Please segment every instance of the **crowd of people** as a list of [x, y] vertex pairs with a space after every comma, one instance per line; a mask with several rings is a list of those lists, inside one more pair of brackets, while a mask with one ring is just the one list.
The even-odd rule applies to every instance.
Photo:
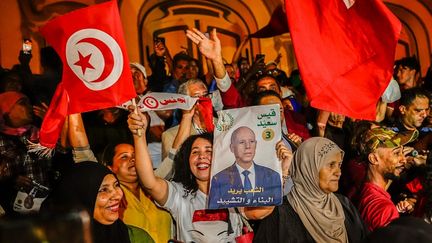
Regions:
[[[0, 95], [0, 221], [29, 220], [46, 215], [59, 215], [69, 210], [80, 209], [90, 217], [90, 237], [95, 242], [234, 242], [254, 231], [253, 242], [374, 242], [391, 237], [427, 242], [432, 241], [432, 164], [430, 155], [432, 143], [432, 115], [430, 109], [432, 86], [432, 69], [422, 78], [416, 57], [405, 57], [395, 62], [394, 77], [400, 98], [390, 104], [384, 97], [377, 102], [376, 121], [360, 121], [334, 112], [318, 110], [310, 106], [299, 71], [295, 70], [289, 74], [278, 68], [280, 56], [275, 60], [265, 61], [261, 54], [250, 65], [249, 58], [239, 56], [240, 48], [230, 63], [222, 55], [222, 46], [215, 29], [208, 36], [196, 29], [186, 30], [186, 35], [198, 48], [207, 71], [204, 75], [201, 63], [184, 51], [171, 56], [163, 41], [155, 41], [153, 52], [148, 61], [151, 75], [147, 75], [146, 67], [139, 63], [130, 63], [130, 69], [137, 98], [151, 92], [178, 93], [192, 97], [211, 99], [215, 121], [219, 110], [259, 105], [278, 104], [280, 108], [282, 139], [273, 150], [281, 164], [283, 198], [279, 205], [262, 207], [238, 207], [207, 209], [210, 183], [219, 183], [222, 188], [229, 180], [224, 171], [212, 178], [210, 173], [213, 153], [213, 138], [199, 102], [189, 110], [174, 110], [139, 112], [113, 107], [67, 117], [53, 156], [49, 158], [39, 156], [29, 151], [29, 142], [38, 143], [40, 127], [62, 73], [62, 62], [50, 46], [41, 50], [43, 74], [33, 74], [29, 66], [31, 53], [19, 52], [19, 63], [9, 70], [1, 69]], [[233, 154], [238, 132], [253, 137], [247, 145], [256, 149], [255, 134], [248, 127], [240, 127], [231, 138]], [[267, 175], [263, 183], [277, 179], [275, 172], [265, 168]], [[259, 185], [261, 179], [257, 178], [252, 182]], [[44, 238], [39, 234], [33, 234], [38, 239]], [[263, 169], [255, 164], [255, 170]], [[227, 169], [236, 170], [235, 165]]]

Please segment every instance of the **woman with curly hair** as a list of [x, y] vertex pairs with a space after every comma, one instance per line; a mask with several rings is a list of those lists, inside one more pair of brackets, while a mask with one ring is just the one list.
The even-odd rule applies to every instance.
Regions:
[[[177, 232], [177, 240], [184, 242], [235, 242], [235, 238], [242, 234], [242, 221], [240, 213], [233, 208], [228, 209], [212, 210], [206, 209], [207, 196], [209, 191], [210, 171], [212, 160], [212, 135], [207, 133], [199, 135], [194, 135], [185, 140], [174, 158], [174, 176], [173, 181], [164, 180], [154, 175], [150, 157], [146, 143], [146, 137], [137, 135], [139, 129], [146, 129], [148, 122], [145, 115], [131, 113], [128, 122], [130, 129], [134, 135], [134, 139], [136, 158], [136, 168], [142, 185], [155, 202], [170, 212], [176, 222]], [[250, 208], [239, 209], [250, 219], [260, 219], [271, 213], [274, 207]], [[282, 164], [286, 165], [291, 162], [292, 155], [282, 143], [277, 144], [277, 154], [284, 159]], [[183, 133], [187, 126], [181, 122], [178, 133]]]

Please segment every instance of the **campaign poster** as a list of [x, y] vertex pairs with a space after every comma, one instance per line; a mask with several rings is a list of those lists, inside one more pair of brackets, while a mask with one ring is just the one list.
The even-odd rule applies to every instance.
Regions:
[[279, 205], [282, 201], [282, 188], [281, 165], [276, 153], [276, 143], [281, 140], [281, 122], [280, 105], [275, 105], [268, 105], [254, 106], [236, 109], [224, 110], [218, 112], [218, 120], [215, 125], [214, 134], [213, 157], [211, 171], [211, 181], [208, 202], [208, 208], [213, 209], [236, 207], [249, 207]]

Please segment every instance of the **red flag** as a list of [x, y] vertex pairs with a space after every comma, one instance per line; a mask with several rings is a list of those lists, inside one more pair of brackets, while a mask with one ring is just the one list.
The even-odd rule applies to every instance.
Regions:
[[344, 0], [329, 0], [325, 1], [313, 0], [286, 0], [285, 4], [289, 27], [300, 72], [309, 98], [313, 107], [342, 114], [354, 118], [375, 120], [375, 111], [377, 102], [390, 81], [397, 42], [401, 28], [400, 22], [386, 7], [381, 0], [372, 0], [350, 1], [348, 6]]
[[265, 26], [249, 36], [251, 38], [266, 38], [284, 34], [285, 33], [289, 32], [288, 25], [287, 21], [284, 20], [286, 15], [281, 4], [273, 11], [269, 23]]
[[59, 83], [50, 104], [50, 106], [46, 114], [41, 127], [39, 138], [41, 145], [48, 148], [54, 148], [57, 142], [57, 138], [58, 138], [68, 113], [68, 104], [69, 99], [68, 95], [63, 86], [63, 83]]
[[206, 127], [206, 131], [209, 132], [213, 132], [214, 128], [213, 117], [213, 108], [212, 103], [210, 98], [200, 97], [197, 104], [197, 108], [199, 111]]
[[120, 104], [136, 96], [133, 86], [121, 23], [118, 9], [115, 0], [104, 3], [80, 9], [54, 19], [44, 26], [41, 30], [46, 39], [58, 53], [64, 64], [62, 82], [70, 98], [69, 109], [69, 114], [82, 112], [115, 106]]
[[[122, 27], [116, 1], [110, 1], [77, 10], [53, 19], [42, 28], [41, 32], [57, 52], [63, 61], [63, 68], [62, 87], [59, 87], [56, 93], [58, 95], [62, 94], [62, 98], [54, 96], [52, 101], [61, 101], [51, 103], [48, 113], [43, 122], [41, 133], [41, 144], [50, 147], [54, 146], [61, 131], [62, 124], [51, 127], [46, 124], [58, 124], [59, 116], [64, 116], [63, 121], [66, 115], [117, 106], [136, 96], [129, 67], [129, 62], [125, 46]], [[61, 103], [66, 101], [65, 95], [70, 99], [68, 104]], [[68, 114], [64, 114], [65, 106]], [[62, 110], [57, 106], [63, 106]]]

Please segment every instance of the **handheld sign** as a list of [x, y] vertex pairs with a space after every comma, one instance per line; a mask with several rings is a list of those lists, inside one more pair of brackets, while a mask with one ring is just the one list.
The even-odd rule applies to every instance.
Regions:
[[281, 203], [282, 199], [282, 184], [280, 163], [277, 157], [275, 147], [277, 142], [281, 140], [281, 126], [280, 109], [279, 105], [266, 105], [219, 111], [219, 121], [215, 124], [213, 154], [213, 159], [211, 171], [211, 183], [209, 197], [209, 208], [213, 209], [244, 206], [262, 206], [277, 205]]

